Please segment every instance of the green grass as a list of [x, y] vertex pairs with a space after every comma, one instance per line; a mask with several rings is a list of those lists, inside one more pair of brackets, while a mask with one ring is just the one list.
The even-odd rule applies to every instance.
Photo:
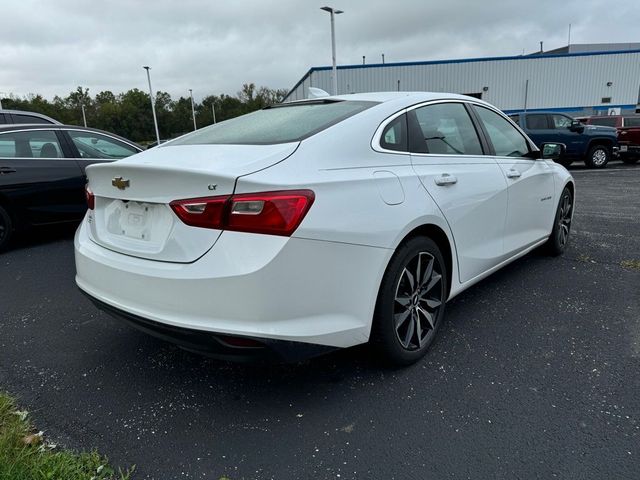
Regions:
[[18, 410], [14, 400], [9, 396], [0, 392], [0, 480], [127, 480], [131, 478], [131, 472], [116, 471], [108, 465], [106, 458], [94, 451], [86, 453], [77, 453], [57, 447], [49, 443], [41, 434], [35, 433], [33, 428], [29, 421], [27, 412]]

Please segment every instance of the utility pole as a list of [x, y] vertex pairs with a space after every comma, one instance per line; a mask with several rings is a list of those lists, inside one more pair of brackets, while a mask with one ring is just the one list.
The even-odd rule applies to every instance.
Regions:
[[192, 115], [193, 119], [194, 131], [197, 130], [196, 120], [195, 113], [195, 109], [193, 96], [192, 89], [189, 89], [191, 101]]
[[143, 66], [147, 73], [149, 89], [151, 104], [154, 123], [157, 141], [157, 146], [161, 145], [160, 144], [160, 138], [157, 119], [156, 115], [155, 106], [154, 96], [153, 95], [149, 71], [151, 67], [147, 66]]
[[383, 53], [381, 54], [382, 58], [382, 64], [385, 64], [385, 54]]
[[331, 7], [325, 6], [320, 9], [330, 13], [331, 29], [332, 56], [332, 77], [333, 95], [338, 95], [337, 76], [336, 51], [335, 36], [335, 15], [344, 13], [344, 11], [335, 9]]

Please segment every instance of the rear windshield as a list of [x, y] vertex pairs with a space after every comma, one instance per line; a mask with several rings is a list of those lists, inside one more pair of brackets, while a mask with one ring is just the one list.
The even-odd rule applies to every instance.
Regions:
[[616, 119], [614, 118], [609, 118], [605, 116], [601, 117], [603, 118], [594, 118], [590, 119], [589, 123], [593, 125], [607, 126], [614, 127], [616, 126]]
[[323, 130], [376, 104], [376, 102], [352, 101], [318, 101], [300, 103], [284, 104], [271, 107], [215, 124], [192, 133], [172, 142], [171, 145], [224, 144], [274, 144], [300, 141]]

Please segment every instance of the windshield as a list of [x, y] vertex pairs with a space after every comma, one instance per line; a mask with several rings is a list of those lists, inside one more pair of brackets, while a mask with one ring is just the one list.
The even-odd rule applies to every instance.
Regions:
[[283, 104], [271, 107], [215, 124], [192, 133], [172, 142], [171, 145], [224, 144], [274, 144], [300, 141], [325, 129], [376, 104], [376, 102], [352, 101], [326, 101]]

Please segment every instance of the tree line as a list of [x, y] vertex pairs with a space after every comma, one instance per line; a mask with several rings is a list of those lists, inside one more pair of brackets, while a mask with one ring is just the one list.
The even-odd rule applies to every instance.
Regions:
[[[87, 126], [101, 129], [112, 132], [137, 142], [150, 142], [156, 139], [149, 94], [135, 88], [123, 93], [115, 94], [110, 91], [99, 92], [93, 98], [89, 93], [89, 89], [80, 87], [65, 97], [55, 96], [51, 102], [41, 95], [33, 94], [21, 98], [13, 95], [2, 99], [2, 108], [37, 112], [51, 117], [65, 124], [83, 125], [82, 105], [84, 105]], [[215, 109], [215, 120], [218, 122], [257, 110], [282, 101], [288, 90], [283, 89], [272, 89], [262, 86], [258, 88], [252, 83], [248, 83], [234, 96], [224, 95], [210, 95], [203, 98], [201, 102], [195, 104], [196, 123], [198, 128], [212, 124], [214, 120], [212, 105]], [[155, 107], [159, 131], [161, 139], [170, 139], [193, 130], [193, 121], [190, 97], [181, 97], [175, 100], [166, 92], [158, 91], [155, 96]]]

